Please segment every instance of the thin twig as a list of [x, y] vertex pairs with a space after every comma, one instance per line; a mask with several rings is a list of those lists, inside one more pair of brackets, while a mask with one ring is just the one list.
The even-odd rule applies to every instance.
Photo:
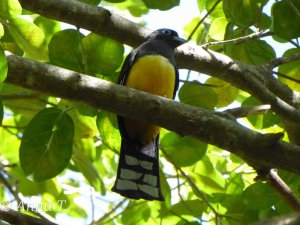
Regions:
[[300, 60], [300, 53], [297, 53], [295, 54], [283, 57], [281, 57], [274, 59], [267, 63], [268, 66], [272, 68], [278, 67], [279, 66], [283, 64], [288, 64], [286, 63], [292, 62], [298, 60]]
[[176, 170], [180, 172], [182, 176], [186, 179], [189, 184], [193, 189], [194, 190], [196, 195], [201, 196], [202, 199], [212, 211], [215, 215], [216, 225], [220, 224], [219, 217], [221, 216], [215, 209], [211, 204], [204, 193], [200, 190], [191, 178], [179, 167], [173, 162], [164, 149], [161, 148], [162, 151], [165, 156], [173, 165]]
[[100, 218], [96, 221], [93, 221], [91, 225], [94, 224], [105, 224], [104, 221], [108, 218], [118, 209], [123, 206], [123, 204], [129, 199], [125, 198], [117, 204], [108, 212], [105, 214]]
[[205, 14], [203, 18], [201, 18], [201, 19], [190, 34], [187, 40], [188, 41], [190, 41], [192, 37], [196, 31], [199, 27], [204, 21], [213, 11], [222, 0], [217, 0], [210, 10]]
[[233, 39], [220, 41], [213, 42], [209, 42], [200, 46], [205, 49], [206, 49], [210, 46], [220, 45], [225, 44], [229, 44], [229, 43], [233, 44], [237, 44], [245, 42], [249, 40], [256, 39], [258, 39], [262, 37], [270, 36], [273, 33], [269, 32], [265, 32], [264, 30], [261, 31], [252, 33], [248, 35], [241, 37]]
[[28, 99], [34, 99], [40, 96], [42, 94], [37, 92], [36, 93], [32, 93], [20, 92], [16, 92], [18, 93], [8, 94], [2, 94], [1, 96], [2, 100], [11, 100]]
[[267, 181], [281, 196], [290, 207], [295, 211], [300, 212], [300, 200], [295, 196], [293, 192], [285, 182], [280, 178], [275, 170], [270, 170], [266, 177]]
[[286, 79], [290, 80], [296, 83], [300, 83], [300, 80], [297, 79], [289, 76], [285, 74], [279, 72], [273, 71], [273, 73], [280, 77], [282, 77]]
[[249, 115], [254, 115], [265, 114], [270, 108], [271, 110], [271, 106], [267, 104], [263, 105], [251, 106], [249, 106], [234, 108], [232, 109], [228, 109], [222, 112], [227, 113], [228, 113], [232, 115], [233, 117], [237, 118], [241, 118], [246, 117]]

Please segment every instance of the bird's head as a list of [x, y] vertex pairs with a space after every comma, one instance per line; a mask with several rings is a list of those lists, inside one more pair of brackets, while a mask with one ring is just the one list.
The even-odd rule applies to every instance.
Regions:
[[150, 34], [147, 38], [147, 40], [160, 40], [164, 41], [169, 44], [172, 48], [175, 48], [187, 42], [186, 41], [186, 40], [182, 38], [179, 37], [177, 32], [173, 30], [164, 28], [165, 29], [160, 29], [156, 30]]

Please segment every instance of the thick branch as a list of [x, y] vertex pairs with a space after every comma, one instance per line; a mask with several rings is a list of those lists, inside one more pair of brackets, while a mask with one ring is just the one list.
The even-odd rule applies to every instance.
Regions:
[[277, 140], [277, 134], [261, 134], [248, 129], [242, 126], [234, 121], [221, 117], [219, 113], [214, 113], [167, 99], [131, 89], [102, 80], [64, 69], [50, 65], [30, 60], [12, 55], [8, 55], [9, 72], [6, 82], [20, 86], [44, 92], [53, 95], [78, 101], [82, 101], [93, 106], [116, 113], [122, 116], [137, 119], [142, 119], [161, 126], [180, 134], [190, 136], [227, 150], [239, 156], [252, 165], [257, 166], [282, 168], [293, 172], [300, 173], [300, 147]]
[[46, 220], [36, 218], [10, 209], [2, 207], [0, 207], [0, 220], [2, 220], [11, 224], [28, 225], [57, 225], [54, 223], [50, 222]]
[[[296, 106], [295, 93], [272, 76], [271, 70], [271, 66], [256, 66], [244, 64], [219, 53], [201, 48], [184, 45], [180, 49], [176, 55], [178, 67], [192, 70], [208, 74], [226, 81], [239, 88], [248, 92], [259, 99], [265, 104], [270, 104], [273, 110], [285, 119], [297, 123], [300, 119], [300, 112], [294, 108]], [[111, 38], [115, 40], [135, 47], [142, 43], [145, 37], [150, 31], [126, 19], [116, 15], [111, 14], [108, 10], [100, 7], [95, 7], [72, 0], [19, 0], [24, 8], [40, 14], [46, 17], [69, 23], [79, 27], [87, 29], [95, 33]], [[299, 129], [292, 129], [298, 131]]]

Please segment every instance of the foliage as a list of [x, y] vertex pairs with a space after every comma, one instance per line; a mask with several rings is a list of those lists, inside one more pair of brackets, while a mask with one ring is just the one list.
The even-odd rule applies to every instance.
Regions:
[[[249, 224], [261, 219], [283, 214], [291, 211], [286, 204], [268, 184], [261, 182], [254, 183], [255, 172], [240, 159], [224, 150], [188, 137], [184, 137], [165, 130], [161, 131], [161, 160], [163, 192], [166, 198], [166, 202], [126, 201], [110, 192], [116, 173], [120, 140], [115, 115], [83, 104], [57, 98], [4, 83], [8, 68], [4, 51], [9, 51], [14, 54], [115, 82], [125, 55], [125, 50], [122, 43], [74, 28], [64, 29], [59, 22], [22, 10], [19, 0], [1, 0], [0, 5], [0, 81], [1, 88], [0, 113], [0, 141], [0, 172], [29, 202], [36, 196], [40, 202], [53, 203], [52, 210], [43, 210], [51, 216], [60, 219], [59, 214], [66, 214], [70, 220], [76, 218], [80, 222], [92, 219], [89, 198], [93, 198], [92, 203], [100, 213], [96, 213], [96, 221], [102, 216], [97, 224], [202, 224], [216, 224], [216, 218], [221, 218], [224, 225], [228, 224], [232, 225]], [[288, 47], [283, 55], [287, 56], [299, 52], [300, 25], [299, 21], [300, 7], [299, 1], [241, 0], [223, 0], [200, 26], [191, 39], [200, 45], [207, 41], [219, 41], [242, 37], [260, 30], [272, 31], [273, 39], [283, 43], [293, 40], [297, 48]], [[212, 77], [206, 80], [200, 75], [198, 80], [186, 80], [178, 92], [178, 100], [184, 103], [210, 110], [261, 104], [258, 100], [225, 82]], [[221, 53], [249, 64], [263, 64], [276, 57], [274, 42], [270, 38], [250, 40], [237, 44], [227, 44], [210, 47]], [[86, 3], [111, 7], [116, 10], [127, 11], [142, 21], [142, 15], [148, 13], [150, 9], [168, 10], [180, 4], [179, 0], [152, 1], [148, 0], [79, 0]], [[274, 113], [269, 112], [263, 115], [252, 115], [240, 120], [244, 124], [256, 130], [272, 132], [280, 131], [281, 121]], [[198, 0], [199, 17], [193, 18], [184, 28], [187, 37], [200, 20], [200, 13], [209, 11], [217, 0]], [[279, 72], [299, 80], [299, 60], [279, 67]], [[296, 194], [300, 194], [298, 177], [285, 171], [280, 171], [281, 175], [292, 188]], [[299, 83], [282, 77], [279, 79], [293, 89], [299, 91]], [[12, 199], [7, 190], [0, 189], [0, 202]], [[82, 205], [76, 203], [87, 194], [82, 191], [91, 188], [97, 192], [91, 192]], [[182, 6], [190, 1], [181, 1]], [[63, 200], [63, 209], [58, 203]]]

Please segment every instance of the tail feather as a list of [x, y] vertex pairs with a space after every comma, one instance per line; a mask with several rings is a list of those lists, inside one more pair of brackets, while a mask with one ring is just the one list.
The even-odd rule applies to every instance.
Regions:
[[125, 197], [136, 199], [158, 200], [163, 201], [164, 199], [161, 192], [159, 172], [158, 143], [159, 139], [157, 138], [148, 144], [143, 146], [135, 141], [126, 142], [122, 139], [118, 170], [117, 175], [116, 182], [111, 190], [120, 194]]

